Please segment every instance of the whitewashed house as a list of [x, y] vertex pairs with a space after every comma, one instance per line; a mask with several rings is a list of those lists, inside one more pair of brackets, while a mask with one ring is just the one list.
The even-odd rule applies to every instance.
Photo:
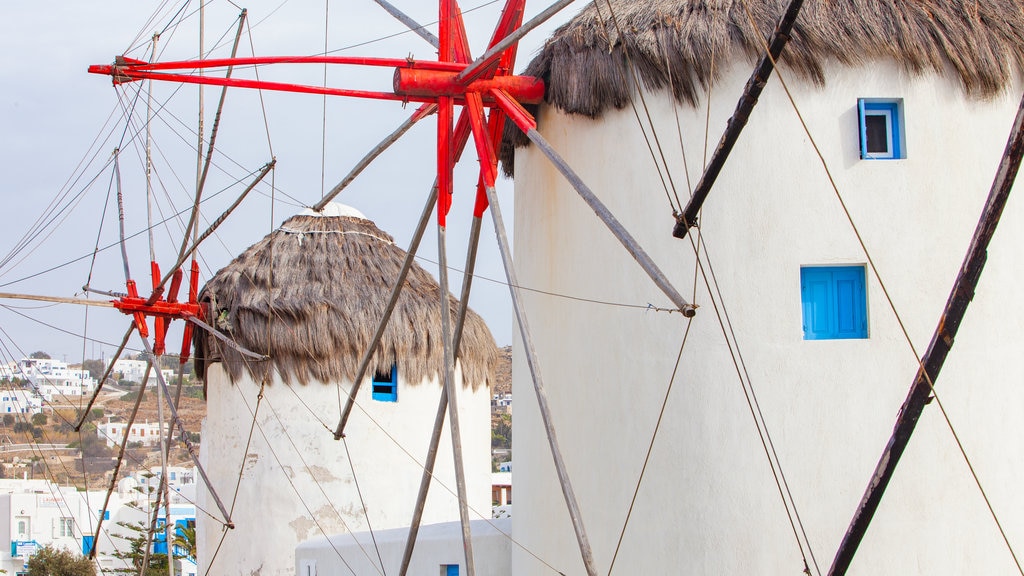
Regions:
[[119, 446], [123, 439], [125, 427], [129, 429], [129, 443], [137, 442], [147, 446], [159, 443], [161, 435], [165, 435], [168, 428], [166, 422], [162, 428], [160, 423], [147, 420], [133, 422], [130, 427], [127, 422], [115, 421], [108, 417], [106, 421], [97, 426], [97, 435], [110, 447]]
[[29, 380], [31, 388], [44, 398], [49, 403], [61, 404], [71, 402], [77, 403], [80, 397], [91, 393], [96, 388], [96, 381], [87, 370], [81, 369], [69, 368], [67, 362], [51, 359], [39, 359], [25, 358], [19, 361], [19, 369], [22, 377]]
[[0, 415], [5, 414], [36, 414], [42, 412], [42, 398], [35, 392], [25, 389], [7, 387], [0, 388]]

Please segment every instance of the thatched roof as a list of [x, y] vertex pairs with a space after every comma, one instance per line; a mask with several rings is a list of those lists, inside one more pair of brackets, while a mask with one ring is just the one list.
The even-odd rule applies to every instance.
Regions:
[[[361, 217], [297, 215], [244, 252], [214, 276], [201, 291], [200, 300], [209, 306], [209, 322], [246, 349], [270, 356], [269, 361], [255, 363], [201, 330], [196, 332], [197, 373], [203, 375], [208, 363], [222, 361], [233, 382], [247, 372], [258, 382], [275, 369], [287, 383], [352, 381], [384, 310], [406, 254], [372, 222]], [[387, 371], [397, 361], [400, 378], [414, 384], [441, 374], [443, 357], [438, 284], [430, 274], [415, 264], [366, 376]], [[464, 330], [460, 359], [465, 383], [474, 387], [487, 381], [499, 352], [484, 321], [470, 310]], [[453, 297], [449, 302], [454, 322], [459, 304]]]
[[[544, 79], [546, 87], [545, 101], [566, 112], [598, 118], [609, 107], [621, 108], [629, 103], [633, 80], [626, 55], [648, 90], [670, 89], [679, 102], [695, 105], [727, 64], [742, 61], [752, 66], [762, 52], [762, 40], [770, 35], [789, 0], [666, 0], [597, 0], [556, 31], [523, 73]], [[826, 83], [825, 65], [831, 61], [852, 67], [882, 61], [894, 62], [912, 74], [932, 73], [957, 77], [968, 96], [986, 98], [999, 93], [1024, 67], [1024, 3], [1019, 0], [805, 0], [782, 58], [785, 71], [820, 85]], [[506, 144], [523, 145], [526, 139], [509, 123]], [[511, 161], [512, 147], [503, 148], [503, 160]], [[620, 36], [609, 15], [613, 13], [624, 35]], [[749, 7], [757, 28], [752, 28], [744, 5]], [[505, 163], [505, 171], [511, 173], [511, 162]]]

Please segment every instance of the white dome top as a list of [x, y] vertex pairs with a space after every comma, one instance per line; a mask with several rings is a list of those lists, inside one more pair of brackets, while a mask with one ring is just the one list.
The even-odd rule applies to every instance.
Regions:
[[300, 215], [324, 217], [353, 217], [363, 219], [368, 219], [360, 211], [352, 207], [340, 203], [330, 202], [319, 213], [309, 208], [303, 210]]

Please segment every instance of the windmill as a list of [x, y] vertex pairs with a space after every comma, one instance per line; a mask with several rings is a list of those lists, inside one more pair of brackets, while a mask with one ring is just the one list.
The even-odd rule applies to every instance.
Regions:
[[[535, 120], [524, 106], [536, 104], [544, 97], [542, 80], [513, 74], [518, 40], [572, 2], [567, 0], [558, 1], [524, 24], [525, 0], [507, 0], [485, 53], [473, 60], [461, 11], [455, 0], [442, 0], [439, 4], [439, 34], [436, 39], [426, 33], [419, 34], [438, 48], [438, 60], [334, 56], [229, 58], [151, 63], [118, 56], [112, 65], [91, 65], [89, 72], [111, 76], [115, 84], [144, 80], [152, 80], [395, 101], [420, 105], [407, 121], [369, 153], [345, 180], [312, 208], [320, 211], [358, 172], [417, 122], [430, 115], [437, 115], [436, 154], [437, 178], [428, 195], [427, 204], [413, 238], [406, 263], [379, 324], [375, 340], [367, 348], [352, 390], [345, 403], [333, 436], [342, 439], [358, 388], [365, 376], [371, 355], [388, 321], [435, 204], [438, 239], [441, 302], [448, 300], [446, 232], [452, 203], [454, 167], [471, 137], [480, 165], [461, 300], [465, 308], [470, 291], [483, 214], [490, 209], [517, 320], [549, 440], [549, 444], [584, 563], [591, 574], [596, 574], [586, 533], [558, 445], [555, 426], [547, 412], [543, 378], [533, 346], [495, 188], [499, 149], [505, 123], [511, 121], [554, 163], [588, 205], [679, 312], [692, 317], [696, 307], [686, 302], [640, 245], [537, 131]], [[262, 66], [283, 63], [381, 67], [395, 69], [391, 92], [324, 87], [232, 78], [231, 69], [237, 66]], [[445, 392], [441, 398], [430, 453], [436, 451], [445, 412], [450, 418], [460, 496], [464, 502], [456, 398], [451, 384], [464, 307], [455, 324], [442, 305], [442, 323], [445, 336]], [[153, 306], [166, 304], [155, 291], [156, 299], [144, 300], [132, 294], [115, 302], [120, 309], [134, 315], [137, 327], [146, 315], [160, 314], [161, 318], [184, 318], [194, 323], [199, 314], [188, 309], [160, 312]], [[426, 468], [403, 566], [408, 566], [432, 462]], [[473, 562], [468, 513], [463, 502], [460, 508], [466, 564], [472, 572]], [[417, 32], [423, 29], [389, 3], [377, 2]], [[186, 74], [184, 70], [228, 69], [224, 76]], [[456, 108], [462, 108], [456, 120]]]

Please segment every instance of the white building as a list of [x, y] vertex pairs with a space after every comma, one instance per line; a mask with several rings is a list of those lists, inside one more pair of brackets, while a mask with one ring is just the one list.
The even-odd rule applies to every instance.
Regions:
[[[129, 547], [125, 537], [136, 536], [135, 532], [122, 527], [119, 523], [142, 525], [148, 521], [145, 510], [152, 505], [153, 497], [148, 490], [138, 490], [140, 479], [126, 476], [119, 484], [106, 509], [101, 509], [107, 492], [101, 490], [82, 492], [73, 487], [62, 487], [45, 480], [22, 480], [0, 479], [0, 563], [0, 568], [10, 574], [21, 573], [29, 557], [42, 547], [50, 545], [86, 555], [94, 543], [97, 523], [103, 518], [103, 528], [97, 551], [98, 566], [104, 572], [128, 568], [125, 562], [114, 554]], [[172, 479], [170, 485], [173, 490], [170, 509], [170, 521], [176, 530], [195, 523], [195, 507], [180, 496], [188, 492], [189, 499], [194, 497], [195, 468], [171, 468]], [[196, 576], [195, 559], [181, 558], [176, 561], [181, 567], [181, 576]], [[158, 553], [166, 553], [166, 538], [158, 537], [152, 549]], [[147, 474], [141, 480], [141, 484], [160, 476]], [[163, 510], [157, 522], [162, 524], [167, 514]]]
[[[142, 381], [148, 363], [144, 360], [123, 359], [119, 358], [113, 364], [113, 368], [111, 371], [113, 377], [118, 380], [127, 380], [138, 383]], [[109, 359], [106, 364], [106, 369], [110, 369], [111, 362]]]
[[71, 402], [77, 403], [79, 397], [89, 394], [96, 388], [96, 381], [87, 370], [69, 368], [67, 363], [52, 359], [40, 359], [24, 358], [19, 361], [20, 376], [28, 380], [34, 390], [49, 403], [61, 404]]
[[[752, 33], [742, 2], [611, 2], [620, 28], [630, 34], [631, 56], [601, 24], [593, 3], [554, 37], [529, 72], [547, 79], [548, 103], [539, 109], [539, 129], [687, 298], [700, 306], [695, 318], [640, 309], [672, 305], [535, 146], [518, 149], [515, 164], [515, 254], [529, 317], [552, 414], [599, 574], [607, 573], [617, 550], [616, 574], [782, 574], [825, 573], [861, 500], [919, 366], [892, 308], [919, 354], [927, 349], [989, 190], [1024, 86], [1020, 79], [1024, 40], [999, 31], [1024, 27], [1018, 3], [932, 2], [926, 17], [914, 3], [847, 2], [805, 2], [780, 69], [822, 162], [776, 75], [769, 82], [702, 210], [699, 232], [673, 239], [672, 182], [684, 204], [744, 90], [761, 39], [771, 31], [786, 2], [754, 2], [760, 32]], [[988, 254], [987, 267], [936, 387], [1014, 547], [1024, 542], [1021, 438], [1024, 370], [1024, 300], [1020, 296], [1024, 201], [1012, 196]], [[1017, 571], [935, 402], [928, 406], [851, 567], [855, 574], [1003, 574]], [[515, 575], [585, 573], [543, 431], [522, 348], [514, 347], [516, 474], [512, 569]], [[782, 498], [758, 432], [767, 427], [787, 484]], [[618, 66], [628, 60], [640, 68], [649, 89], [629, 104], [632, 71]], [[553, 297], [548, 293], [640, 306], [632, 309]], [[683, 346], [674, 387], [668, 388]]]
[[42, 398], [33, 391], [27, 389], [13, 388], [9, 386], [0, 386], [0, 414], [34, 414], [42, 412]]
[[[167, 423], [161, 428], [159, 422], [145, 421], [132, 423], [129, 429], [129, 442], [138, 442], [147, 446], [159, 443], [162, 434], [166, 435]], [[109, 416], [105, 422], [97, 425], [97, 435], [106, 442], [108, 447], [119, 446], [123, 439], [125, 430], [128, 426], [128, 422], [113, 421]]]
[[[352, 542], [352, 532], [406, 527], [411, 519], [442, 386], [439, 373], [442, 368], [439, 285], [417, 265], [411, 272], [393, 318], [357, 396], [342, 442], [331, 434], [340, 414], [339, 398], [347, 399], [364, 346], [369, 342], [406, 253], [360, 214], [333, 206], [323, 215], [300, 215], [287, 220], [282, 227], [246, 251], [208, 282], [199, 300], [217, 306], [208, 313], [240, 346], [270, 354], [269, 362], [253, 362], [210, 336], [197, 340], [197, 373], [204, 374], [208, 411], [202, 430], [202, 459], [214, 489], [225, 503], [235, 501], [234, 528], [224, 535], [220, 525], [202, 517], [198, 527], [199, 557], [208, 560], [219, 545], [213, 574], [274, 576], [295, 574], [295, 546], [308, 539], [340, 535]], [[490, 518], [489, 389], [486, 382], [498, 351], [483, 321], [472, 312], [467, 319], [455, 382], [468, 500], [473, 518]], [[445, 427], [423, 517], [426, 524], [459, 519], [450, 427]], [[199, 503], [205, 510], [217, 510], [210, 496], [200, 488]], [[258, 267], [272, 260], [273, 285], [265, 287], [272, 269]], [[274, 306], [273, 321], [267, 326], [266, 306]], [[263, 347], [269, 331], [271, 350]]]
[[[112, 365], [111, 376], [117, 380], [125, 380], [137, 383], [141, 383], [145, 376], [147, 364], [146, 360], [119, 359]], [[177, 371], [173, 369], [163, 369], [160, 371], [167, 383], [175, 382], [177, 377]], [[110, 369], [111, 361], [107, 361], [106, 368]], [[157, 377], [151, 374], [151, 379]]]

